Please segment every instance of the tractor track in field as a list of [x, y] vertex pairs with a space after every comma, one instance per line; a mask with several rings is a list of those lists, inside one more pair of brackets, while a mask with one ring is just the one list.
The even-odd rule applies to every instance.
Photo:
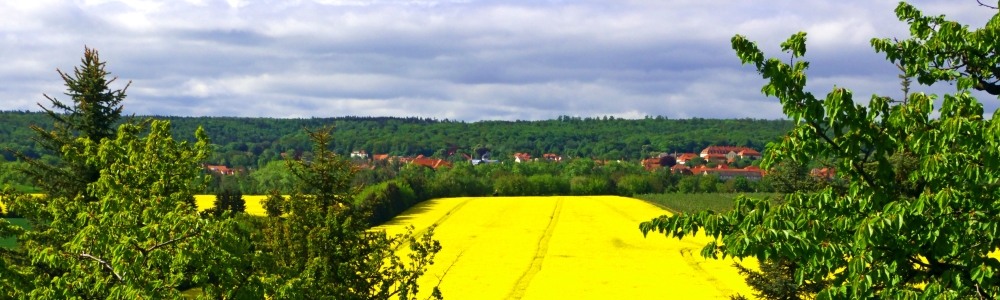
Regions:
[[[469, 202], [473, 198], [467, 198], [444, 214], [444, 215], [427, 227], [421, 228], [413, 233], [411, 236], [419, 238], [421, 236], [425, 234], [429, 231], [431, 227], [436, 227], [443, 223]], [[409, 240], [405, 242], [401, 243], [396, 247], [397, 251], [401, 247], [409, 245]]]
[[[679, 252], [685, 263], [695, 271], [702, 274], [708, 283], [722, 294], [727, 296], [735, 294], [732, 290], [724, 286], [719, 279], [707, 270], [702, 267], [702, 263], [697, 260], [696, 256], [700, 257], [699, 248], [694, 247], [681, 248]], [[701, 260], [706, 260], [703, 256]]]
[[520, 277], [517, 281], [514, 286], [505, 299], [521, 299], [524, 295], [528, 287], [535, 276], [542, 269], [542, 264], [549, 248], [549, 243], [552, 237], [555, 228], [558, 223], [562, 210], [564, 199], [563, 197], [559, 197], [553, 210], [550, 220], [538, 242], [538, 246], [535, 254], [529, 267]]

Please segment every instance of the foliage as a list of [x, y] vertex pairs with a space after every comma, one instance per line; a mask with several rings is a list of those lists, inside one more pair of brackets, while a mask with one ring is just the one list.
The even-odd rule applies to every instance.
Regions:
[[695, 193], [699, 191], [699, 177], [691, 176], [684, 176], [678, 181], [677, 188], [678, 192], [683, 193]]
[[614, 194], [610, 180], [600, 176], [576, 176], [570, 181], [571, 195], [609, 195]]
[[[391, 237], [383, 231], [369, 231], [368, 218], [374, 205], [359, 205], [353, 202], [358, 191], [349, 184], [358, 168], [342, 157], [328, 151], [331, 140], [331, 128], [309, 133], [314, 142], [312, 162], [290, 161], [289, 167], [299, 179], [301, 192], [292, 194], [283, 206], [284, 217], [272, 217], [264, 231], [264, 239], [261, 246], [271, 259], [265, 260], [262, 269], [266, 272], [261, 280], [267, 296], [278, 299], [329, 298], [334, 299], [413, 299], [418, 291], [417, 280], [432, 262], [434, 256], [441, 248], [439, 242], [432, 240], [433, 228], [420, 236], [413, 236], [412, 232]], [[396, 254], [396, 249], [407, 244], [411, 251], [405, 261]]]
[[278, 190], [272, 190], [268, 195], [268, 196], [263, 202], [263, 206], [266, 212], [269, 217], [280, 217], [282, 214], [282, 208], [284, 205], [285, 199]]
[[216, 198], [214, 202], [214, 207], [206, 212], [212, 214], [217, 217], [222, 216], [224, 212], [229, 211], [234, 215], [236, 214], [245, 212], [246, 208], [246, 203], [241, 194], [238, 190], [230, 189], [226, 189], [216, 195]]
[[[924, 17], [914, 7], [902, 2], [895, 12], [911, 25], [912, 38], [899, 41], [873, 39], [875, 50], [887, 53], [887, 59], [904, 64], [907, 76], [917, 76], [921, 84], [956, 79], [959, 93], [944, 95], [937, 119], [930, 117], [936, 96], [912, 92], [902, 102], [874, 95], [867, 105], [855, 105], [851, 91], [837, 86], [823, 101], [804, 91], [807, 62], [794, 60], [805, 54], [805, 33], [795, 34], [780, 46], [792, 54], [793, 62], [775, 58], [765, 60], [755, 44], [740, 36], [733, 37], [733, 47], [743, 62], [753, 64], [768, 82], [762, 90], [766, 95], [779, 97], [786, 115], [799, 125], [782, 141], [768, 146], [762, 167], [766, 169], [780, 162], [819, 160], [833, 162], [847, 189], [828, 187], [814, 193], [792, 192], [782, 205], [773, 205], [758, 199], [737, 197], [733, 210], [723, 214], [704, 212], [659, 217], [639, 225], [644, 234], [654, 230], [679, 239], [702, 230], [720, 240], [708, 243], [701, 253], [707, 257], [725, 256], [787, 259], [796, 265], [795, 280], [804, 285], [828, 280], [831, 284], [815, 296], [820, 299], [893, 298], [1000, 298], [1000, 261], [987, 255], [1000, 247], [1000, 240], [994, 234], [1000, 207], [1000, 111], [995, 111], [990, 121], [983, 118], [983, 106], [967, 92], [983, 76], [994, 74], [984, 71], [968, 73], [942, 69], [931, 71], [945, 58], [932, 47], [955, 47], [975, 53], [982, 47], [995, 47], [1000, 26], [1000, 14], [994, 16], [983, 30], [969, 31], [940, 17]], [[912, 169], [895, 167], [891, 158], [899, 152], [920, 161]], [[996, 53], [982, 53], [982, 61], [957, 62], [972, 66], [997, 59]]]
[[701, 176], [698, 180], [698, 191], [706, 193], [713, 193], [718, 191], [719, 178], [715, 175], [707, 175]]
[[[331, 150], [344, 156], [355, 150], [398, 156], [428, 156], [457, 147], [456, 155], [447, 158], [462, 157], [461, 152], [479, 158], [474, 152], [488, 141], [493, 159], [510, 160], [513, 153], [556, 153], [566, 158], [615, 159], [624, 158], [631, 161], [647, 158], [648, 152], [696, 152], [710, 145], [726, 145], [747, 146], [761, 150], [766, 143], [777, 139], [793, 126], [788, 120], [740, 120], [646, 118], [642, 119], [614, 119], [561, 117], [554, 120], [526, 121], [493, 121], [465, 122], [412, 118], [358, 117], [292, 119], [213, 117], [181, 117], [147, 116], [154, 119], [169, 120], [176, 132], [174, 138], [179, 140], [191, 138], [178, 133], [192, 132], [199, 126], [204, 128], [213, 142], [213, 154], [205, 163], [235, 168], [262, 169], [272, 162], [284, 160], [283, 153], [290, 158], [302, 157], [310, 152], [309, 136], [301, 128], [337, 125]], [[59, 151], [42, 148], [30, 139], [33, 132], [26, 127], [37, 123], [48, 131], [53, 128], [42, 113], [8, 111], [0, 113], [0, 149], [7, 148], [17, 150], [32, 158], [39, 158], [46, 154], [55, 155]], [[245, 194], [266, 192], [274, 187], [265, 187], [257, 191], [243, 190]], [[7, 160], [15, 160], [14, 156], [5, 154]]]
[[421, 200], [416, 195], [406, 182], [397, 180], [393, 180], [369, 187], [361, 191], [356, 198], [355, 204], [361, 205], [370, 206], [371, 214], [368, 219], [369, 223], [373, 225], [384, 223], [417, 203]]
[[532, 190], [526, 177], [520, 174], [504, 174], [494, 179], [494, 187], [498, 196], [522, 196], [529, 195]]
[[[8, 292], [7, 296], [17, 298], [151, 298], [181, 298], [177, 287], [188, 280], [204, 281], [214, 254], [210, 243], [224, 238], [225, 233], [212, 229], [214, 225], [199, 217], [197, 212], [187, 201], [200, 187], [189, 184], [200, 172], [200, 162], [210, 152], [203, 131], [195, 133], [201, 141], [193, 145], [173, 142], [168, 122], [154, 121], [147, 136], [140, 137], [144, 125], [122, 124], [115, 139], [105, 139], [99, 144], [84, 138], [76, 140], [73, 147], [64, 147], [64, 161], [76, 162], [83, 161], [101, 171], [98, 180], [88, 186], [88, 196], [100, 202], [89, 202], [81, 195], [71, 198], [49, 196], [45, 206], [39, 205], [35, 197], [6, 190], [3, 197], [12, 200], [8, 205], [31, 219], [43, 215], [51, 216], [44, 231], [21, 231], [16, 236], [29, 262], [45, 262], [38, 264], [10, 259], [15, 265], [5, 269], [4, 277], [18, 278], [0, 289]], [[53, 276], [41, 270], [50, 267], [61, 271]], [[63, 244], [51, 244], [52, 239], [69, 241]]]
[[536, 174], [528, 177], [527, 180], [528, 185], [532, 190], [529, 195], [541, 196], [560, 195], [566, 195], [570, 194], [570, 186], [569, 181], [562, 177], [558, 177], [551, 174]]
[[638, 175], [626, 175], [619, 179], [616, 185], [619, 195], [626, 196], [631, 196], [639, 194], [645, 194], [653, 192], [653, 186], [651, 182], [651, 177]]
[[257, 170], [250, 173], [249, 177], [255, 182], [257, 191], [271, 191], [276, 190], [283, 194], [292, 194], [297, 183], [297, 178], [291, 174], [284, 161], [277, 160], [271, 161]]
[[[120, 90], [111, 90], [108, 85], [115, 82], [104, 78], [111, 73], [105, 70], [105, 63], [100, 61], [97, 50], [86, 48], [80, 66], [75, 68], [72, 75], [57, 70], [67, 87], [66, 95], [71, 97], [72, 103], [67, 104], [46, 95], [45, 97], [51, 102], [53, 110], [40, 105], [45, 112], [45, 116], [55, 121], [51, 131], [35, 125], [30, 126], [36, 136], [29, 139], [42, 149], [33, 152], [45, 152], [62, 156], [64, 147], [79, 147], [77, 138], [83, 138], [97, 145], [102, 139], [115, 136], [114, 126], [121, 118], [122, 107], [120, 103], [124, 100], [126, 87]], [[20, 170], [33, 179], [32, 185], [36, 185], [53, 197], [62, 197], [73, 198], [79, 196], [90, 202], [97, 201], [86, 190], [89, 184], [95, 182], [100, 175], [100, 170], [84, 160], [62, 161], [56, 164], [50, 161], [39, 161], [21, 152], [8, 148], [18, 159], [29, 163]]]
[[[737, 263], [732, 264], [740, 274], [746, 278], [746, 283], [753, 289], [758, 292], [753, 295], [758, 299], [771, 300], [797, 300], [810, 299], [825, 287], [825, 282], [813, 282], [805, 285], [801, 285], [795, 280], [795, 276], [798, 269], [797, 265], [786, 260], [778, 260], [770, 259], [759, 263], [759, 271], [747, 268]], [[736, 300], [747, 298], [737, 295], [730, 298]]]

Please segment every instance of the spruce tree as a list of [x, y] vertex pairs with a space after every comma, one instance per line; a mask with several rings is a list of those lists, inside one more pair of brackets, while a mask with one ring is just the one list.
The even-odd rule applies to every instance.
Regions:
[[[96, 50], [86, 47], [80, 66], [74, 68], [74, 72], [70, 74], [57, 70], [67, 88], [65, 95], [69, 96], [72, 102], [66, 103], [44, 94], [51, 103], [51, 108], [38, 104], [54, 122], [53, 130], [48, 131], [38, 126], [30, 126], [38, 134], [34, 139], [42, 148], [59, 156], [67, 146], [79, 146], [76, 138], [83, 138], [95, 143], [115, 135], [115, 125], [121, 120], [123, 107], [121, 103], [126, 97], [125, 93], [131, 81], [123, 89], [113, 90], [108, 86], [118, 78], [106, 79], [111, 73], [105, 70], [106, 63], [101, 61]], [[51, 165], [29, 158], [21, 153], [7, 149], [20, 159], [26, 161], [28, 165], [21, 169], [50, 197], [61, 197], [74, 198], [80, 195], [85, 201], [92, 202], [97, 200], [86, 193], [87, 185], [98, 180], [101, 171], [84, 159], [74, 160], [63, 157], [59, 164]]]
[[[432, 239], [433, 228], [420, 235], [414, 234], [412, 226], [406, 235], [389, 236], [383, 231], [370, 231], [368, 220], [371, 206], [359, 205], [354, 200], [358, 190], [350, 184], [359, 169], [352, 162], [330, 151], [331, 128], [309, 133], [314, 143], [312, 161], [289, 161], [289, 167], [300, 180], [299, 190], [284, 201], [275, 193], [271, 204], [281, 204], [286, 215], [281, 217], [272, 216], [263, 229], [264, 241], [259, 245], [268, 258], [260, 260], [260, 266], [265, 274], [257, 281], [262, 282], [265, 293], [271, 299], [413, 299], [418, 291], [417, 279], [422, 276], [441, 247], [438, 241]], [[402, 258], [396, 251], [407, 244], [411, 252]], [[440, 295], [435, 287], [433, 295]]]

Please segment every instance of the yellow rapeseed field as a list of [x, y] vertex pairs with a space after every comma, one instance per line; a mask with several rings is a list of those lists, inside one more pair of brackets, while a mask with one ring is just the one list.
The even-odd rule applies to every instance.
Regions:
[[[268, 197], [265, 195], [244, 195], [241, 197], [245, 200], [246, 212], [253, 215], [264, 216], [266, 213], [261, 202]], [[199, 211], [203, 211], [210, 208], [214, 207], [215, 195], [196, 195], [195, 198]]]
[[441, 241], [443, 247], [434, 264], [420, 282], [422, 300], [438, 282], [447, 299], [726, 299], [735, 292], [752, 297], [752, 292], [732, 266], [733, 260], [708, 260], [697, 254], [708, 240], [704, 237], [678, 239], [669, 239], [657, 234], [644, 239], [638, 228], [639, 223], [668, 212], [642, 201], [625, 197], [602, 196], [598, 197], [502, 197], [437, 199], [422, 203], [377, 229], [384, 229], [390, 233], [404, 232], [406, 225], [414, 225], [419, 231], [437, 223], [435, 238]]

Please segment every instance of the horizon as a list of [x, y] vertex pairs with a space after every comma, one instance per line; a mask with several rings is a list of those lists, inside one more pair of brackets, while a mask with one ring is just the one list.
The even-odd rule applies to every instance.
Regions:
[[[672, 119], [785, 119], [777, 99], [763, 96], [759, 90], [765, 82], [751, 66], [741, 66], [728, 41], [737, 33], [757, 42], [768, 57], [784, 57], [777, 45], [796, 31], [808, 32], [806, 60], [811, 61], [809, 92], [821, 98], [836, 85], [853, 90], [856, 103], [866, 103], [871, 94], [900, 97], [898, 70], [868, 45], [871, 38], [909, 37], [907, 25], [894, 17], [895, 1], [742, 1], [726, 4], [696, 1], [649, 3], [642, 1], [420, 1], [394, 0], [249, 2], [238, 0], [90, 0], [82, 1], [0, 2], [0, 12], [10, 17], [0, 21], [0, 59], [10, 62], [0, 69], [0, 108], [12, 110], [38, 109], [35, 103], [47, 104], [42, 93], [66, 101], [56, 68], [68, 73], [79, 64], [84, 44], [98, 50], [112, 76], [119, 76], [113, 90], [133, 81], [124, 104], [126, 114], [203, 117], [331, 118], [349, 116], [417, 117], [468, 122], [551, 120], [563, 115], [585, 118], [611, 116], [630, 120], [659, 115]], [[976, 1], [921, 0], [909, 2], [929, 15], [943, 15], [974, 28], [983, 26], [996, 11], [979, 6]], [[937, 94], [954, 93], [954, 87], [942, 83], [932, 86], [914, 85], [911, 91]], [[1000, 100], [983, 92], [973, 91], [987, 113], [1000, 108]]]

